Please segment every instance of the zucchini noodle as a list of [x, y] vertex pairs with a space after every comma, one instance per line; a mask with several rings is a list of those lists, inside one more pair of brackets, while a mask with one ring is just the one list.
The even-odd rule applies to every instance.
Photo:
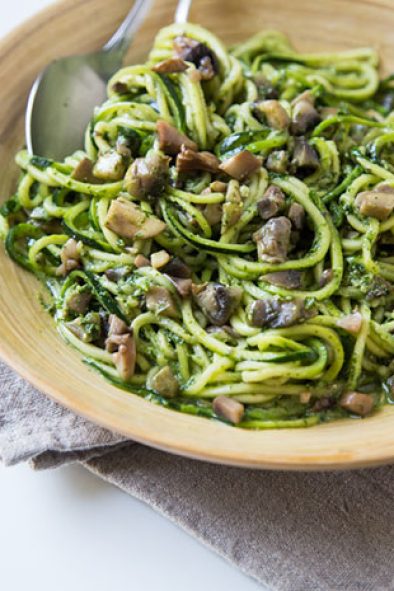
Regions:
[[169, 409], [221, 421], [244, 429], [300, 428], [340, 418], [365, 416], [394, 400], [394, 121], [394, 91], [389, 80], [379, 81], [377, 54], [369, 48], [325, 54], [299, 54], [282, 33], [265, 31], [228, 50], [214, 34], [195, 24], [174, 25], [161, 29], [145, 64], [123, 67], [108, 83], [108, 100], [95, 111], [85, 135], [85, 148], [58, 162], [20, 151], [15, 159], [22, 172], [15, 194], [0, 208], [0, 236], [11, 259], [35, 275], [50, 289], [49, 307], [62, 338], [79, 351], [86, 364], [116, 386]]

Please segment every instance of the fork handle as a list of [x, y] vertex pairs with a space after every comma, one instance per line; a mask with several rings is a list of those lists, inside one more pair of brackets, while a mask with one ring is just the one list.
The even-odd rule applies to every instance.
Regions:
[[[131, 10], [119, 28], [103, 48], [107, 53], [121, 53], [122, 55], [126, 52], [132, 41], [135, 34], [139, 28], [152, 5], [152, 0], [136, 0]], [[192, 0], [179, 0], [175, 14], [175, 23], [185, 23], [187, 22]]]
[[131, 10], [116, 32], [115, 33], [106, 44], [103, 49], [109, 53], [116, 53], [125, 54], [132, 41], [135, 34], [138, 30], [149, 10], [152, 4], [152, 0], [136, 0]]

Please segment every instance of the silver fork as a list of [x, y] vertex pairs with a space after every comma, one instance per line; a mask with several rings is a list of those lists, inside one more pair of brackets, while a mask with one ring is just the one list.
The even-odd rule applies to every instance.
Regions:
[[[30, 92], [26, 113], [25, 133], [28, 153], [57, 160], [61, 160], [83, 146], [84, 131], [92, 115], [94, 108], [106, 100], [106, 86], [109, 79], [122, 65], [125, 54], [152, 4], [152, 0], [136, 0], [132, 9], [120, 27], [103, 48], [97, 52], [80, 56], [71, 56], [54, 61], [38, 76]], [[175, 23], [187, 22], [192, 0], [179, 0], [175, 15]]]

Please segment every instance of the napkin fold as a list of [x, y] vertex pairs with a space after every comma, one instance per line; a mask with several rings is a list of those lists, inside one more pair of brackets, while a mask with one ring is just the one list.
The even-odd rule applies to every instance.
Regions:
[[270, 589], [277, 591], [394, 591], [394, 564], [392, 558], [392, 542], [394, 531], [394, 466], [348, 472], [314, 473], [294, 473], [250, 470], [215, 465], [170, 455], [126, 440], [75, 415], [41, 394], [4, 365], [0, 363], [0, 458], [7, 465], [30, 460], [36, 469], [52, 468], [66, 463], [78, 461], [91, 471], [153, 507]]

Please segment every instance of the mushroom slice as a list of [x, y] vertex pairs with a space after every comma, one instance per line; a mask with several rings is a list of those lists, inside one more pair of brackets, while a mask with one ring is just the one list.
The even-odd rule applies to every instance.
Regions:
[[240, 181], [243, 180], [260, 168], [262, 164], [262, 160], [247, 150], [244, 150], [229, 158], [221, 163], [218, 168], [230, 176]]
[[198, 152], [189, 148], [182, 144], [181, 151], [176, 158], [176, 167], [179, 173], [185, 173], [199, 171], [204, 171], [212, 173], [218, 173], [220, 161], [214, 154], [206, 151]]
[[155, 72], [161, 74], [166, 74], [179, 73], [183, 72], [187, 69], [188, 65], [185, 61], [179, 58], [174, 57], [165, 60], [154, 65], [151, 69]]
[[125, 338], [119, 346], [118, 350], [113, 355], [113, 360], [119, 374], [124, 381], [128, 381], [133, 376], [135, 372], [136, 358], [136, 347], [135, 340], [130, 333], [129, 335], [124, 335]]
[[82, 182], [93, 184], [96, 184], [100, 182], [98, 178], [95, 177], [93, 172], [94, 164], [89, 158], [85, 157], [77, 164], [71, 176], [77, 181]]
[[111, 281], [116, 283], [120, 281], [130, 273], [130, 268], [125, 266], [119, 266], [121, 267], [110, 268], [105, 271], [105, 276]]
[[85, 287], [80, 286], [76, 286], [75, 289], [73, 288], [67, 298], [65, 305], [66, 309], [75, 313], [81, 315], [85, 313], [91, 300], [92, 296], [89, 290]]
[[287, 217], [282, 216], [280, 217], [271, 219], [259, 230], [253, 235], [253, 240], [257, 243], [258, 251], [258, 256], [260, 260], [272, 263], [283, 263], [287, 258], [287, 254], [290, 246], [291, 232], [291, 224]]
[[362, 316], [359, 312], [355, 312], [344, 316], [338, 320], [337, 319], [336, 325], [341, 328], [354, 335], [357, 335], [360, 331], [362, 327]]
[[304, 176], [310, 174], [320, 167], [320, 163], [319, 156], [312, 146], [304, 138], [300, 137], [301, 138], [296, 138], [295, 143], [293, 155], [292, 164], [298, 174], [302, 174]]
[[321, 120], [321, 116], [310, 101], [305, 99], [297, 101], [293, 108], [292, 117], [291, 132], [296, 135], [303, 135], [315, 127]]
[[304, 225], [305, 217], [305, 209], [298, 203], [292, 203], [287, 214], [287, 216], [296, 230], [302, 230]]
[[160, 269], [165, 266], [167, 265], [170, 260], [170, 256], [167, 251], [163, 250], [156, 252], [151, 255], [151, 264], [154, 269]]
[[280, 271], [267, 274], [262, 277], [263, 280], [267, 282], [276, 286], [281, 287], [288, 289], [298, 289], [301, 287], [303, 274], [302, 272], [295, 270], [289, 270], [285, 271]]
[[242, 295], [242, 290], [237, 287], [229, 287], [219, 283], [210, 282], [192, 286], [192, 290], [195, 301], [212, 324], [219, 326], [226, 324], [233, 313], [240, 303]]
[[125, 189], [132, 195], [140, 199], [146, 198], [148, 196], [157, 196], [164, 188], [167, 180], [169, 167], [169, 158], [161, 153], [150, 150], [145, 157], [136, 159], [131, 165], [127, 171], [124, 183]]
[[260, 102], [256, 105], [256, 109], [258, 113], [262, 113], [264, 115], [269, 127], [273, 128], [273, 129], [282, 131], [288, 128], [290, 122], [290, 118], [287, 112], [278, 100], [271, 99]]
[[96, 178], [105, 181], [115, 182], [122, 179], [126, 171], [126, 165], [124, 157], [115, 150], [112, 150], [100, 155], [93, 169], [93, 173]]
[[173, 156], [177, 155], [181, 151], [182, 145], [189, 149], [196, 151], [198, 150], [197, 144], [176, 128], [163, 120], [157, 122], [157, 129], [159, 141], [159, 148], [166, 154]]
[[192, 274], [190, 267], [185, 263], [184, 263], [182, 259], [178, 257], [173, 257], [165, 266], [162, 271], [168, 275], [178, 278], [185, 279], [189, 279]]
[[153, 376], [150, 380], [149, 387], [153, 389], [156, 393], [165, 398], [171, 398], [175, 397], [178, 393], [179, 389], [179, 384], [170, 367], [167, 365], [158, 370]]
[[177, 291], [182, 298], [189, 296], [191, 294], [192, 284], [192, 279], [184, 279], [177, 277], [166, 275], [170, 282], [174, 285], [177, 290]]
[[334, 274], [332, 269], [328, 267], [328, 269], [323, 270], [319, 279], [319, 287], [323, 287], [329, 283], [333, 278]]
[[286, 173], [289, 161], [288, 153], [284, 150], [278, 150], [270, 153], [265, 164], [267, 170], [280, 174]]
[[223, 205], [220, 203], [211, 203], [213, 204], [208, 204], [203, 208], [202, 212], [208, 223], [212, 226], [221, 222], [223, 214]]
[[360, 213], [365, 216], [370, 216], [382, 221], [386, 220], [392, 213], [394, 208], [394, 189], [388, 186], [382, 186], [372, 191], [365, 191], [358, 194], [355, 200], [355, 204], [359, 209]]
[[356, 391], [351, 391], [343, 394], [339, 402], [339, 405], [346, 410], [352, 413], [356, 414], [360, 416], [365, 416], [369, 414], [373, 409], [374, 405], [374, 397], [370, 394], [361, 393]]
[[159, 314], [175, 318], [179, 316], [176, 304], [174, 299], [172, 295], [169, 290], [164, 287], [160, 286], [152, 286], [149, 290], [146, 295], [146, 306], [149, 311]]
[[213, 402], [213, 409], [215, 413], [220, 417], [234, 424], [237, 424], [241, 422], [244, 415], [244, 405], [237, 401], [231, 398], [224, 396], [220, 396], [215, 398]]
[[263, 220], [267, 220], [277, 215], [282, 208], [283, 210], [285, 203], [285, 198], [284, 194], [280, 188], [274, 185], [270, 185], [264, 194], [262, 198], [257, 204], [258, 212], [260, 216]]
[[149, 259], [143, 255], [142, 254], [138, 254], [135, 259], [134, 262], [135, 266], [138, 268], [148, 267], [151, 266], [151, 263]]
[[70, 238], [63, 246], [60, 253], [61, 264], [56, 270], [56, 274], [59, 276], [66, 276], [70, 272], [75, 269], [80, 267], [80, 262], [82, 243], [78, 242], [74, 239]]
[[105, 225], [111, 230], [120, 236], [130, 239], [138, 238], [145, 239], [152, 238], [160, 234], [166, 228], [166, 224], [154, 216], [147, 216], [135, 203], [131, 202], [126, 199], [120, 197], [112, 201], [106, 216]]
[[108, 321], [109, 322], [108, 331], [108, 336], [126, 334], [130, 332], [130, 330], [126, 323], [120, 318], [114, 314], [110, 314]]
[[281, 300], [277, 298], [269, 298], [262, 300], [257, 300], [249, 307], [249, 319], [252, 326], [258, 327], [283, 328], [292, 326], [310, 317], [310, 312], [305, 309], [303, 300], [296, 298], [292, 300]]
[[179, 36], [174, 39], [174, 48], [177, 56], [187, 62], [194, 63], [198, 69], [202, 79], [205, 80], [210, 80], [219, 72], [218, 62], [215, 54], [207, 45], [189, 37], [183, 36]]

